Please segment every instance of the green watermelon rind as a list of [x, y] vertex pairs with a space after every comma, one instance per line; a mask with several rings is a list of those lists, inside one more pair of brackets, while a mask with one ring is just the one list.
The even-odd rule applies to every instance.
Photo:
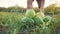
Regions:
[[45, 17], [44, 13], [40, 12], [39, 12], [35, 15], [38, 16], [43, 19]]
[[27, 9], [25, 16], [30, 18], [34, 18], [35, 14], [35, 11], [33, 9], [29, 9], [28, 11]]
[[21, 23], [25, 23], [24, 24], [28, 23], [32, 23], [33, 25], [34, 21], [34, 20], [30, 18], [26, 17], [24, 17], [23, 19], [22, 17]]
[[34, 19], [34, 21], [38, 24], [43, 24], [43, 18], [42, 20], [39, 16], [35, 16]]

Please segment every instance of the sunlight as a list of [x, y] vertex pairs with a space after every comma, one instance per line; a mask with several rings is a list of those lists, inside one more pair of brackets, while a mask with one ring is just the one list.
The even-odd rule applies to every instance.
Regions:
[[[17, 0], [19, 1], [15, 0], [0, 0], [0, 7], [8, 7], [13, 6], [17, 4], [19, 5], [17, 6], [21, 6], [25, 8], [27, 7], [27, 0]], [[52, 4], [56, 3], [60, 4], [60, 1], [59, 3], [60, 0], [49, 0], [45, 0], [45, 7], [46, 7]], [[38, 7], [37, 2], [35, 0], [33, 3], [33, 7]]]
[[60, 5], [58, 4], [55, 6], [60, 7]]

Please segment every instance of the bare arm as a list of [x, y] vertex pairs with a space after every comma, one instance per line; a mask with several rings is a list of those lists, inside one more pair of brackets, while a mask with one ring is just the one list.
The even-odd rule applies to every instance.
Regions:
[[27, 3], [27, 7], [28, 9], [32, 9], [33, 8], [32, 4], [34, 0], [28, 0]]
[[40, 11], [44, 13], [44, 6], [45, 0], [36, 0], [38, 4], [38, 6], [40, 9]]

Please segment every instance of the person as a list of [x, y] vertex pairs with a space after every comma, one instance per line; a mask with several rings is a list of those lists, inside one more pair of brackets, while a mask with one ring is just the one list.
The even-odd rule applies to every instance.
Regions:
[[[41, 12], [44, 13], [44, 6], [45, 0], [36, 0], [38, 4], [38, 6]], [[34, 0], [27, 0], [27, 7], [28, 9], [32, 9], [33, 8], [32, 4]]]

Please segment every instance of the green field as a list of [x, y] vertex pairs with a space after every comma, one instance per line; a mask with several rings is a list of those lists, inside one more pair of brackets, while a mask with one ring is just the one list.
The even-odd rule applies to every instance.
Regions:
[[[35, 11], [36, 14], [37, 14], [37, 15], [35, 16], [35, 19], [34, 18], [30, 18], [30, 17], [34, 17], [34, 15], [31, 15], [32, 13], [29, 12], [29, 13], [27, 14], [28, 16], [26, 17], [25, 12], [26, 12], [26, 8], [21, 8], [21, 7], [19, 7], [15, 10], [15, 7], [3, 8], [3, 7], [0, 7], [0, 34], [56, 34], [57, 33], [59, 34], [59, 32], [60, 30], [59, 29], [60, 29], [60, 7], [54, 7], [55, 5], [54, 4], [50, 6], [45, 8], [45, 13], [43, 14], [46, 16], [48, 15], [52, 17], [52, 21], [50, 22], [50, 24], [48, 23], [50, 25], [46, 25], [46, 22], [49, 21], [49, 19], [50, 17], [48, 19], [46, 18], [44, 19], [44, 22], [42, 21], [43, 19], [40, 16], [41, 16], [41, 14], [37, 14], [37, 12], [39, 12], [39, 8], [33, 8]], [[34, 13], [34, 12], [33, 12]], [[30, 16], [29, 15], [30, 15]], [[38, 16], [37, 15], [38, 15]], [[37, 17], [36, 16], [37, 16]], [[41, 19], [40, 18], [41, 18]], [[41, 23], [40, 22], [41, 22]], [[43, 23], [42, 22], [43, 22]]]
[[[36, 26], [35, 25], [33, 27], [28, 27], [33, 25], [30, 24], [30, 25], [23, 25], [27, 23], [21, 23], [20, 21], [21, 21], [21, 19], [25, 17], [25, 15], [21, 13], [18, 13], [18, 14], [16, 12], [13, 12], [11, 13], [11, 12], [0, 12], [0, 30], [2, 34], [6, 33], [5, 34], [17, 34], [17, 33], [25, 33], [25, 34], [37, 34], [37, 31], [38, 31], [38, 34], [41, 31], [42, 34], [42, 31], [45, 31], [43, 29], [42, 30], [40, 26]], [[53, 25], [49, 25], [49, 28], [52, 28], [53, 30], [51, 30], [52, 31], [56, 33], [55, 31], [57, 31], [55, 30], [57, 27], [60, 27], [60, 15], [54, 15], [52, 16], [55, 21], [54, 22]], [[50, 31], [50, 29], [49, 29], [49, 31], [44, 32], [43, 34], [49, 32]], [[37, 27], [35, 28], [35, 27]], [[31, 28], [33, 28], [31, 29]], [[33, 24], [33, 23], [32, 23]], [[26, 28], [27, 27], [27, 28]], [[30, 31], [31, 30], [31, 31]]]

